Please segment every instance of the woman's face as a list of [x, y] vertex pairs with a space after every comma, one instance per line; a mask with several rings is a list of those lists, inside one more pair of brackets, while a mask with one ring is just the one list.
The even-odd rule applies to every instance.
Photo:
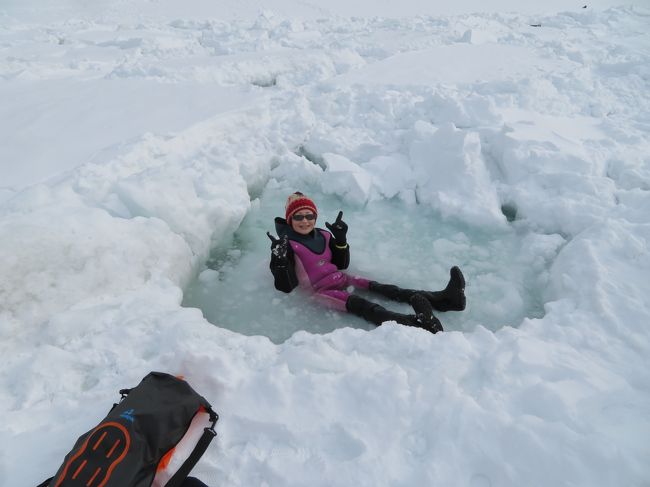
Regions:
[[[300, 210], [293, 215], [291, 219], [291, 226], [294, 231], [300, 234], [305, 235], [309, 234], [314, 228], [316, 223], [316, 219], [314, 213], [310, 210], [304, 209]], [[314, 218], [310, 220], [305, 217]]]

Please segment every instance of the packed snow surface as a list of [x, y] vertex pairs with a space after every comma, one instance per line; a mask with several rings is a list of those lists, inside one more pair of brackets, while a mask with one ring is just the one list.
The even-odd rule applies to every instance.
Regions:
[[[564, 1], [432, 2], [254, 1], [4, 1], [0, 6], [0, 415], [0, 487], [31, 487], [53, 474], [77, 438], [103, 418], [123, 387], [133, 387], [152, 369], [183, 376], [219, 411], [218, 437], [193, 472], [211, 486], [647, 486], [650, 478], [650, 279], [650, 11], [645, 2], [576, 4]], [[355, 317], [320, 308], [298, 291], [287, 295], [274, 290], [268, 263], [273, 217], [283, 215], [286, 195], [299, 189], [317, 199], [320, 227], [342, 210], [349, 229], [353, 273], [407, 287], [437, 290], [445, 285], [451, 265], [460, 265], [467, 280], [468, 309], [438, 315], [447, 331], [435, 335], [389, 322], [377, 328]], [[406, 304], [381, 303], [406, 312]]]

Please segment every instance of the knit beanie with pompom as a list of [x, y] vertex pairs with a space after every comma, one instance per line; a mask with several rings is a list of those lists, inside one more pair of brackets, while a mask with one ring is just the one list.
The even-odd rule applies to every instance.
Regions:
[[291, 224], [291, 217], [297, 212], [301, 210], [306, 209], [310, 210], [317, 216], [318, 212], [315, 203], [309, 198], [300, 192], [295, 192], [288, 197], [285, 207], [285, 217], [288, 224]]

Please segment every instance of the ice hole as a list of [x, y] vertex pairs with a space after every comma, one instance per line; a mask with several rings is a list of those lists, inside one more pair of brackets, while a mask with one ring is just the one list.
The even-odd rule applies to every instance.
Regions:
[[[536, 318], [543, 316], [543, 291], [547, 282], [547, 270], [564, 240], [558, 235], [535, 234], [516, 221], [506, 228], [490, 230], [473, 228], [458, 222], [445, 221], [432, 209], [395, 200], [373, 201], [362, 207], [345, 205], [338, 197], [305, 188], [297, 188], [314, 198], [319, 209], [317, 226], [325, 228], [325, 221], [333, 221], [340, 209], [349, 227], [348, 239], [351, 250], [351, 264], [348, 272], [379, 281], [416, 289], [439, 290], [447, 284], [450, 266], [459, 265], [466, 278], [467, 309], [462, 312], [436, 313], [446, 330], [469, 331], [480, 325], [494, 331], [505, 326], [517, 327], [525, 317]], [[353, 327], [371, 330], [374, 326], [355, 316], [323, 308], [298, 289], [288, 295], [275, 290], [269, 264], [270, 242], [265, 232], [274, 233], [274, 216], [283, 216], [285, 199], [291, 191], [268, 187], [254, 204], [229, 244], [213, 250], [204, 268], [186, 290], [183, 305], [201, 309], [206, 319], [216, 325], [247, 335], [264, 335], [279, 344], [301, 329], [314, 333], [326, 333], [342, 327]], [[403, 312], [411, 312], [408, 305], [389, 301], [375, 295], [360, 293], [389, 308]]]
[[506, 203], [501, 206], [501, 211], [502, 213], [506, 218], [508, 222], [512, 222], [516, 220], [517, 218], [517, 208], [514, 204]]

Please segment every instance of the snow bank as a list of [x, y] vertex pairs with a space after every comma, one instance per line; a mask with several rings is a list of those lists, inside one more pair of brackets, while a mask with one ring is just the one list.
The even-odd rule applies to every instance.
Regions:
[[[636, 8], [590, 9], [533, 17], [525, 14], [477, 14], [452, 17], [380, 18], [363, 3], [364, 18], [299, 18], [302, 12], [332, 13], [309, 3], [277, 3], [297, 8], [291, 19], [274, 14], [229, 22], [200, 19], [208, 5], [199, 1], [181, 18], [168, 2], [93, 5], [72, 20], [68, 3], [49, 3], [36, 15], [33, 4], [6, 3], [0, 49], [9, 53], [0, 65], [0, 96], [19, 100], [2, 105], [2, 202], [0, 208], [0, 355], [1, 445], [0, 486], [34, 485], [53, 473], [77, 436], [102, 418], [121, 388], [135, 385], [151, 369], [184, 375], [220, 412], [219, 437], [195, 470], [210, 485], [641, 485], [648, 477], [648, 306], [648, 64], [647, 12]], [[343, 328], [322, 335], [299, 331], [282, 344], [209, 325], [198, 309], [181, 306], [184, 288], [203, 268], [211, 249], [232, 254], [227, 267], [201, 274], [206, 284], [240, 273], [225, 286], [223, 300], [272, 321], [280, 318], [307, 329], [310, 314], [300, 314], [300, 298], [271, 294], [264, 234], [268, 220], [260, 205], [300, 186], [322, 193], [328, 216], [343, 207], [357, 239], [355, 268], [422, 287], [443, 279], [451, 262], [460, 262], [468, 278], [469, 310], [444, 319], [447, 332], [436, 335], [391, 324], [367, 331], [349, 317], [334, 317]], [[260, 219], [249, 239], [251, 251], [234, 234], [245, 217]], [[66, 22], [42, 21], [49, 14], [68, 15]], [[109, 86], [102, 101], [93, 95], [100, 86]], [[436, 69], [441, 62], [467, 70]], [[146, 15], [156, 8], [164, 22]], [[249, 1], [241, 12], [260, 7]]]

